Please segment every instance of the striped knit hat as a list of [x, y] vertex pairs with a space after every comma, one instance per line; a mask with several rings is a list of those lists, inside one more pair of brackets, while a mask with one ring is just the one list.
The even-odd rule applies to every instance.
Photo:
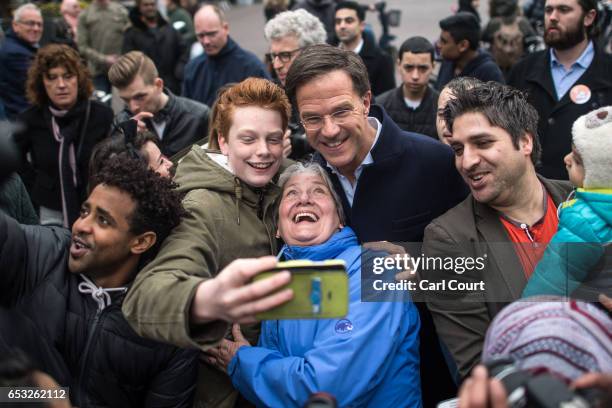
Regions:
[[612, 321], [606, 313], [589, 303], [552, 296], [540, 296], [513, 303], [502, 310], [493, 321], [487, 333], [482, 356], [483, 362], [499, 358], [510, 357], [514, 359], [519, 369], [535, 372], [547, 371], [569, 383], [587, 372], [612, 372]]

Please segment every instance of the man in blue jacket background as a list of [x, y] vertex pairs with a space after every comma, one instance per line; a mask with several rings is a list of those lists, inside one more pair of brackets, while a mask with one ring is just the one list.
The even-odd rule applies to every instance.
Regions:
[[6, 116], [12, 120], [16, 115], [29, 106], [25, 96], [25, 85], [27, 78], [27, 72], [36, 53], [43, 29], [43, 19], [39, 8], [30, 2], [16, 9], [12, 26], [7, 32], [5, 40], [0, 49], [0, 101], [4, 106]]
[[211, 107], [216, 98], [218, 89], [227, 83], [240, 82], [249, 77], [258, 77], [270, 79], [269, 74], [261, 61], [252, 53], [243, 49], [229, 37], [229, 25], [223, 11], [215, 5], [203, 5], [194, 16], [194, 24], [197, 38], [204, 49], [204, 54], [190, 61], [185, 68], [182, 96], [201, 102]]

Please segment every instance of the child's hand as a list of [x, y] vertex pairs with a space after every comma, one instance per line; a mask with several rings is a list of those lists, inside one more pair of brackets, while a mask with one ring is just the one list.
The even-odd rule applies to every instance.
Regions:
[[610, 312], [612, 313], [612, 298], [609, 297], [604, 294], [600, 294], [598, 299], [601, 304]]

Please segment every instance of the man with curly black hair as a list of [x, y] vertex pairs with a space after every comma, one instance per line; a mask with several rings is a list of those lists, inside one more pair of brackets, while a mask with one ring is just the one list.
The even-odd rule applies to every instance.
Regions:
[[21, 225], [0, 213], [0, 354], [6, 353], [6, 348], [19, 347], [27, 353], [41, 370], [47, 372], [63, 386], [70, 387], [70, 399], [75, 406], [169, 406], [186, 407], [191, 405], [197, 372], [195, 353], [139, 337], [131, 328], [121, 313], [121, 303], [140, 265], [156, 253], [158, 245], [180, 221], [184, 212], [180, 195], [172, 181], [161, 177], [147, 167], [144, 162], [125, 156], [117, 156], [93, 177], [89, 196], [81, 208], [80, 215], [73, 225], [72, 234], [61, 228]]

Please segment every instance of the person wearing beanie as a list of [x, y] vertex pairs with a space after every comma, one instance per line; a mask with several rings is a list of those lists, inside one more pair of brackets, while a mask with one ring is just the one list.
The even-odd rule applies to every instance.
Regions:
[[612, 239], [612, 159], [612, 106], [607, 106], [593, 111], [578, 118], [572, 126], [572, 150], [564, 159], [570, 180], [576, 189], [560, 207], [558, 228], [523, 292], [522, 297], [537, 295], [588, 296], [592, 292], [596, 295], [607, 289], [609, 297], [612, 286], [612, 275], [610, 271], [610, 265], [606, 265], [606, 250], [610, 251]]
[[569, 384], [588, 373], [612, 373], [612, 320], [606, 312], [589, 303], [555, 296], [540, 296], [524, 301], [516, 301], [506, 307], [496, 316], [488, 330], [482, 354], [482, 362], [486, 364], [496, 359], [509, 358], [514, 360], [516, 368], [536, 374], [548, 373]]

